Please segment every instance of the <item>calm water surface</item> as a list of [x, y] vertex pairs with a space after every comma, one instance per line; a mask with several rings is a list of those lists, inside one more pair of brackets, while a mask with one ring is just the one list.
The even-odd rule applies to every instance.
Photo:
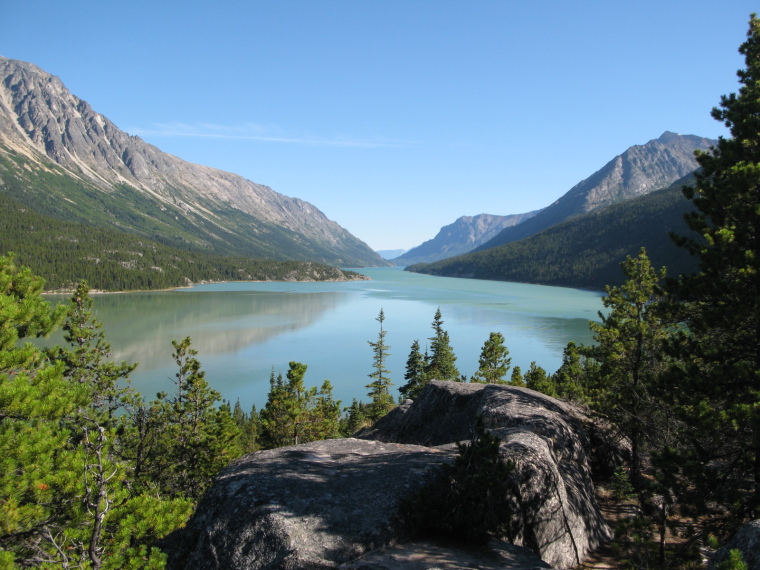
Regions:
[[94, 295], [96, 317], [102, 321], [116, 359], [140, 363], [132, 377], [133, 385], [149, 399], [160, 390], [170, 390], [176, 369], [171, 359], [171, 340], [191, 336], [209, 383], [231, 402], [238, 399], [247, 410], [254, 402], [260, 409], [266, 403], [270, 371], [287, 372], [289, 360], [307, 363], [306, 385], [319, 385], [325, 379], [332, 381], [335, 397], [347, 404], [354, 398], [365, 399], [374, 356], [367, 341], [376, 341], [380, 326], [375, 319], [382, 307], [385, 313], [386, 343], [391, 346], [388, 366], [396, 389], [404, 383], [405, 366], [412, 342], [417, 338], [423, 352], [432, 333], [431, 322], [439, 306], [461, 373], [471, 376], [476, 370], [480, 349], [492, 330], [503, 333], [513, 362], [525, 371], [533, 360], [551, 373], [559, 366], [563, 349], [569, 340], [591, 343], [588, 323], [602, 308], [600, 293], [572, 289], [511, 283], [435, 277], [408, 273], [398, 268], [359, 269], [373, 280], [343, 283], [231, 283], [198, 286], [169, 292]]

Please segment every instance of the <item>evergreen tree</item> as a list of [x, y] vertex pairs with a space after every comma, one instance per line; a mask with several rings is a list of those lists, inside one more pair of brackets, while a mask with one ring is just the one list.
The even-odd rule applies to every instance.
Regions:
[[128, 404], [134, 394], [129, 386], [128, 377], [138, 364], [116, 363], [109, 360], [111, 356], [111, 345], [106, 339], [101, 323], [94, 318], [92, 312], [93, 302], [89, 295], [89, 288], [86, 282], [80, 282], [71, 298], [63, 328], [64, 339], [70, 348], [66, 349], [57, 347], [49, 351], [49, 358], [65, 363], [65, 375], [73, 381], [89, 385], [93, 390], [90, 404], [91, 412], [100, 412], [104, 416], [101, 420], [112, 419], [116, 411]]
[[489, 536], [504, 537], [514, 541], [515, 504], [512, 498], [515, 494], [514, 463], [503, 461], [500, 452], [501, 441], [484, 428], [482, 418], [478, 416], [471, 440], [468, 444], [457, 443], [459, 453], [452, 464], [444, 464], [427, 485], [401, 502], [400, 514], [408, 533], [414, 536], [431, 537], [438, 539], [442, 536], [466, 543], [481, 544], [487, 541]]
[[529, 370], [524, 374], [524, 381], [527, 388], [555, 397], [557, 396], [556, 390], [554, 384], [551, 379], [543, 368], [537, 365], [535, 361], [530, 362]]
[[552, 376], [552, 381], [554, 385], [554, 389], [559, 397], [580, 403], [589, 404], [595, 396], [595, 387], [598, 382], [598, 362], [591, 357], [594, 348], [576, 344], [574, 341], [570, 341], [563, 352], [563, 358], [561, 366]]
[[367, 418], [374, 421], [383, 416], [394, 407], [394, 400], [390, 392], [391, 381], [389, 376], [390, 372], [385, 367], [387, 358], [390, 354], [388, 351], [390, 347], [385, 342], [386, 331], [383, 325], [385, 318], [382, 308], [376, 320], [381, 324], [377, 342], [367, 341], [373, 351], [373, 372], [368, 375], [373, 381], [365, 387], [369, 389], [368, 395], [370, 400], [367, 412]]
[[602, 299], [605, 307], [611, 310], [606, 314], [599, 313], [601, 323], [590, 322], [596, 344], [592, 352], [595, 358], [600, 364], [599, 377], [600, 391], [597, 409], [606, 415], [631, 442], [631, 478], [634, 485], [639, 483], [642, 465], [642, 448], [655, 423], [656, 408], [653, 391], [656, 375], [659, 370], [663, 344], [668, 330], [662, 319], [660, 305], [662, 293], [658, 283], [664, 278], [665, 270], [656, 271], [650, 263], [643, 247], [636, 259], [629, 257], [621, 266], [628, 280], [621, 287], [608, 287], [606, 296]]
[[351, 405], [343, 410], [347, 413], [341, 418], [340, 425], [340, 434], [344, 437], [351, 437], [362, 428], [370, 424], [367, 418], [367, 405], [360, 401], [354, 398]]
[[135, 400], [129, 390], [118, 387], [119, 374], [131, 371], [132, 365], [117, 365], [103, 360], [110, 351], [99, 324], [92, 319], [86, 286], [80, 286], [73, 297], [65, 327], [71, 348], [43, 351], [30, 344], [18, 345], [19, 340], [47, 335], [67, 313], [65, 305], [52, 310], [40, 295], [43, 283], [25, 268], [17, 269], [11, 257], [0, 259], [0, 458], [0, 564], [60, 568], [162, 568], [165, 556], [151, 544], [187, 520], [192, 505], [186, 500], [169, 500], [142, 492], [142, 486], [134, 485], [132, 465], [120, 457], [123, 416], [114, 413]]
[[716, 513], [710, 507], [716, 504], [725, 506], [733, 521], [727, 528], [760, 516], [760, 298], [759, 294], [760, 246], [757, 233], [760, 226], [760, 54], [760, 20], [752, 13], [746, 41], [739, 47], [747, 65], [737, 72], [741, 86], [738, 92], [721, 98], [720, 107], [713, 109], [712, 116], [730, 129], [731, 138], [720, 138], [717, 146], [696, 156], [702, 170], [697, 173], [696, 184], [683, 190], [697, 209], [687, 216], [687, 224], [697, 235], [677, 238], [677, 242], [696, 256], [699, 262], [699, 272], [686, 276], [669, 285], [674, 310], [683, 325], [671, 346], [672, 354], [680, 358], [681, 365], [672, 369], [665, 382], [674, 387], [673, 401], [687, 427], [684, 439], [692, 444], [680, 454], [679, 463], [695, 492], [691, 500], [698, 513]]
[[427, 361], [425, 374], [427, 382], [432, 379], [444, 381], [460, 381], [460, 374], [455, 364], [456, 357], [450, 344], [448, 332], [443, 329], [443, 322], [440, 308], [438, 308], [434, 316], [434, 320], [432, 326], [435, 334], [430, 339], [430, 355]]
[[243, 453], [249, 453], [257, 450], [260, 431], [261, 431], [259, 414], [254, 403], [249, 414], [243, 410], [238, 398], [232, 412], [232, 416], [240, 431], [240, 442]]
[[70, 434], [61, 421], [87, 403], [90, 391], [86, 385], [72, 385], [64, 379], [62, 363], [52, 363], [44, 358], [41, 350], [27, 340], [49, 335], [60, 323], [64, 316], [65, 307], [52, 308], [41, 296], [44, 282], [25, 268], [16, 268], [12, 255], [0, 258], [0, 460], [2, 464], [0, 471], [0, 559], [7, 568], [15, 561], [27, 565], [53, 564], [57, 561], [54, 538], [66, 523], [66, 501], [75, 489], [81, 493], [79, 466], [82, 456], [68, 446]]
[[520, 366], [515, 366], [512, 371], [509, 384], [513, 386], [526, 387], [526, 385], [522, 373]]
[[340, 401], [333, 400], [331, 383], [325, 380], [318, 391], [316, 387], [306, 388], [304, 382], [307, 365], [299, 362], [290, 362], [287, 374], [287, 382], [284, 382], [281, 374], [275, 378], [273, 370], [270, 376], [270, 390], [267, 403], [259, 415], [261, 428], [261, 447], [267, 449], [339, 437]]
[[275, 376], [274, 368], [270, 374], [270, 389], [266, 403], [260, 414], [261, 432], [261, 445], [263, 449], [268, 449], [292, 445], [292, 434], [291, 415], [294, 405], [292, 396], [285, 384], [281, 373]]
[[156, 486], [165, 497], [186, 497], [196, 500], [205, 492], [216, 473], [233, 459], [241, 455], [240, 431], [233, 419], [228, 406], [217, 407], [222, 395], [208, 385], [195, 350], [191, 346], [191, 339], [187, 337], [181, 341], [171, 341], [174, 351], [172, 356], [178, 368], [175, 378], [175, 392], [172, 396], [162, 392], [148, 406], [138, 405], [132, 417], [129, 452], [135, 461], [137, 475], [145, 486]]
[[404, 398], [416, 399], [422, 389], [427, 381], [425, 373], [426, 363], [426, 358], [421, 354], [419, 340], [414, 340], [406, 364], [406, 371], [404, 377], [407, 383], [398, 390]]
[[509, 351], [504, 342], [504, 338], [502, 334], [498, 332], [491, 332], [488, 340], [484, 343], [479, 360], [479, 367], [475, 374], [471, 380], [472, 382], [496, 384], [506, 384], [504, 378], [509, 370], [511, 363], [511, 358], [508, 357]]

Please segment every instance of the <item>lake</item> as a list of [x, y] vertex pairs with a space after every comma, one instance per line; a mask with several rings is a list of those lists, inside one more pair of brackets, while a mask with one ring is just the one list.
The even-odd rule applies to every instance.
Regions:
[[386, 344], [391, 347], [387, 365], [396, 389], [405, 383], [403, 377], [412, 342], [417, 338], [423, 353], [433, 332], [431, 324], [439, 306], [461, 373], [470, 376], [476, 371], [480, 352], [491, 331], [503, 333], [514, 365], [520, 366], [525, 373], [532, 360], [551, 373], [560, 365], [563, 350], [569, 340], [591, 343], [588, 323], [602, 308], [600, 292], [514, 283], [436, 277], [405, 272], [399, 268], [373, 268], [356, 270], [370, 277], [371, 281], [328, 283], [303, 283], [281, 282], [208, 284], [174, 291], [93, 295], [95, 316], [102, 322], [116, 359], [140, 363], [132, 378], [133, 386], [150, 399], [159, 391], [170, 391], [176, 370], [171, 358], [171, 340], [190, 336], [209, 383], [232, 403], [239, 399], [245, 410], [255, 403], [259, 409], [266, 403], [270, 371], [286, 373], [289, 361], [299, 361], [308, 365], [305, 381], [308, 386], [320, 385], [325, 378], [333, 384], [335, 397], [348, 406], [353, 398], [365, 400], [374, 356], [368, 342], [377, 340], [380, 324], [375, 320], [382, 307], [385, 314]]

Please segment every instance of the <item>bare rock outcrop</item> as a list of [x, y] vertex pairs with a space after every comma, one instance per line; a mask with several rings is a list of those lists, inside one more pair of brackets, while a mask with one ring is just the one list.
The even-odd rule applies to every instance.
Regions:
[[750, 570], [760, 568], [760, 520], [756, 520], [742, 526], [726, 544], [715, 552], [715, 554], [711, 557], [707, 566], [708, 570], [715, 570], [719, 568], [721, 564], [729, 559], [731, 550], [738, 550], [742, 553], [742, 558]]
[[262, 568], [336, 568], [338, 564], [357, 559], [367, 552], [393, 543], [399, 535], [395, 520], [398, 501], [403, 494], [420, 486], [438, 465], [451, 459], [456, 452], [455, 447], [435, 448], [349, 439], [323, 441], [254, 453], [235, 461], [218, 476], [213, 486], [202, 500], [189, 524], [168, 541], [166, 548], [170, 553], [169, 568], [257, 569]]
[[519, 492], [516, 501], [519, 506], [518, 535], [516, 542], [535, 551], [547, 562], [556, 567], [572, 567], [584, 560], [591, 551], [612, 537], [596, 502], [591, 473], [591, 443], [581, 420], [585, 419], [582, 413], [569, 404], [528, 389], [509, 386], [471, 384], [432, 381], [427, 385], [418, 399], [398, 407], [369, 430], [358, 436], [389, 442], [423, 445], [439, 445], [469, 439], [475, 418], [482, 415], [486, 427], [502, 441], [501, 452], [503, 458], [514, 462], [516, 483]]
[[[206, 568], [349, 568], [353, 569], [460, 568], [566, 568], [578, 565], [594, 548], [611, 536], [595, 500], [589, 465], [590, 441], [579, 418], [580, 412], [569, 405], [530, 390], [506, 386], [435, 382], [427, 385], [417, 400], [398, 407], [373, 427], [349, 439], [323, 441], [250, 454], [232, 463], [219, 475], [187, 526], [167, 538], [162, 546], [169, 555], [170, 569]], [[469, 440], [477, 417], [482, 416], [486, 427], [501, 440], [501, 457], [514, 463], [513, 482], [517, 536], [512, 546], [493, 541], [485, 548], [471, 552], [449, 544], [410, 542], [397, 512], [401, 499], [427, 484], [443, 463], [452, 461], [457, 452], [454, 442]]]

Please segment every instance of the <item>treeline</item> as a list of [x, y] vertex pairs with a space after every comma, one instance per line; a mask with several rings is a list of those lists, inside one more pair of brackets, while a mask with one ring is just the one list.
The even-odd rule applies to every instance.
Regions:
[[13, 252], [18, 263], [31, 268], [34, 273], [45, 278], [48, 290], [72, 290], [81, 281], [86, 281], [93, 289], [109, 291], [162, 289], [209, 281], [340, 280], [359, 278], [358, 274], [314, 262], [284, 261], [215, 255], [173, 248], [132, 234], [63, 221], [40, 214], [0, 192], [0, 251]]
[[625, 279], [618, 263], [628, 255], [635, 256], [641, 247], [646, 247], [653, 264], [666, 266], [670, 275], [675, 276], [692, 272], [697, 268], [694, 259], [684, 250], [677, 247], [668, 237], [669, 231], [684, 236], [688, 231], [683, 215], [694, 207], [683, 195], [681, 188], [695, 179], [690, 175], [668, 188], [570, 219], [527, 238], [482, 251], [455, 257], [428, 264], [418, 264], [407, 267], [408, 271], [444, 276], [511, 281], [602, 290], [605, 285], [620, 285]]

